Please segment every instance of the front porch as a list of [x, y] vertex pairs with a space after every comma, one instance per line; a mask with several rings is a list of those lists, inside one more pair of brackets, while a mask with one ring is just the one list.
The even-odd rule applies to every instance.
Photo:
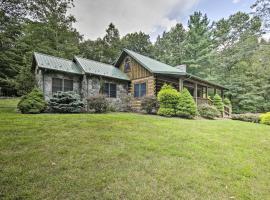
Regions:
[[[223, 100], [224, 98], [224, 91], [227, 89], [222, 86], [215, 84], [212, 83], [195, 76], [182, 76], [178, 77], [174, 76], [162, 76], [160, 75], [155, 77], [156, 85], [156, 95], [160, 91], [162, 86], [165, 84], [169, 84], [171, 85], [179, 91], [182, 91], [184, 87], [188, 90], [193, 97], [197, 105], [206, 104], [212, 105], [213, 103], [211, 99], [208, 97], [212, 97], [216, 94], [220, 95]], [[230, 116], [231, 112], [229, 107], [225, 106], [224, 107], [224, 116]]]

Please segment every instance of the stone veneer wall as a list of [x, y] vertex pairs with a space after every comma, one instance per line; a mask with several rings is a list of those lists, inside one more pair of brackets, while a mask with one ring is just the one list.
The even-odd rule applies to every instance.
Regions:
[[[35, 71], [36, 76], [37, 84], [44, 94], [46, 100], [48, 101], [52, 96], [52, 78], [71, 79], [73, 80], [73, 91], [79, 94], [84, 102], [87, 103], [86, 99], [89, 97], [98, 95], [100, 93], [101, 81], [100, 77], [95, 76], [91, 76], [71, 74], [63, 73], [52, 71], [46, 71], [38, 69]], [[117, 83], [117, 98], [107, 98], [111, 106], [112, 106], [118, 111], [124, 111], [126, 107], [125, 103], [125, 99], [128, 94], [128, 82], [114, 79], [106, 78], [103, 77], [102, 79], [104, 83], [106, 82], [113, 83]]]
[[45, 100], [49, 100], [52, 96], [52, 78], [56, 78], [67, 79], [73, 80], [73, 91], [79, 94], [80, 94], [81, 88], [81, 75], [63, 73], [50, 71], [39, 70], [36, 72], [36, 76], [37, 84], [39, 87], [43, 92], [45, 99]]
[[[105, 83], [115, 83], [117, 86], [116, 98], [107, 98], [107, 99], [112, 107], [113, 106], [117, 111], [124, 111], [124, 110], [126, 106], [124, 103], [124, 99], [128, 94], [128, 83], [127, 81], [123, 81], [107, 78], [103, 77], [102, 80]], [[100, 92], [101, 82], [101, 78], [96, 76], [89, 76], [85, 78], [84, 77], [84, 82], [86, 82], [86, 86], [82, 87], [82, 92], [84, 97], [89, 97], [98, 95]]]

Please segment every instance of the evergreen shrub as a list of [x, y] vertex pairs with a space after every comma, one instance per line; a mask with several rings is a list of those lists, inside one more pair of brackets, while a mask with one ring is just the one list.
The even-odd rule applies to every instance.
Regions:
[[84, 103], [80, 100], [80, 96], [74, 92], [70, 91], [68, 92], [59, 92], [55, 93], [48, 103], [50, 112], [61, 113], [77, 113], [82, 112], [84, 107]]
[[171, 86], [166, 84], [164, 84], [158, 94], [158, 102], [159, 104], [158, 115], [166, 116], [170, 117], [171, 116], [175, 116], [176, 114], [177, 106], [179, 102], [180, 96], [179, 92]]
[[22, 97], [17, 106], [17, 107], [21, 112], [25, 114], [28, 113], [36, 114], [45, 111], [47, 105], [42, 92], [39, 89], [35, 88], [32, 91], [26, 95]]
[[197, 107], [195, 102], [192, 96], [186, 88], [184, 88], [180, 93], [179, 101], [177, 107], [176, 115], [180, 117], [189, 118], [194, 118], [196, 116], [197, 112]]
[[222, 101], [222, 98], [217, 94], [216, 94], [213, 99], [213, 103], [214, 105], [218, 110], [221, 114], [222, 115], [223, 115], [224, 109], [224, 105]]

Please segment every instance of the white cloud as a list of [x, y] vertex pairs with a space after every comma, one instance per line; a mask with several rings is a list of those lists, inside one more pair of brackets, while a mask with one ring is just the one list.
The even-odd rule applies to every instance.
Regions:
[[176, 19], [180, 17], [190, 10], [195, 5], [200, 1], [198, 0], [132, 0], [134, 1], [126, 0], [77, 0], [75, 3], [75, 7], [70, 11], [77, 19], [75, 26], [87, 39], [96, 39], [97, 37], [101, 37], [105, 34], [105, 30], [110, 22], [113, 22], [119, 30], [121, 35], [122, 36], [130, 32], [142, 31], [148, 34], [152, 34], [159, 29], [168, 30], [177, 23]]
[[239, 3], [241, 0], [233, 0], [232, 2], [235, 4]]

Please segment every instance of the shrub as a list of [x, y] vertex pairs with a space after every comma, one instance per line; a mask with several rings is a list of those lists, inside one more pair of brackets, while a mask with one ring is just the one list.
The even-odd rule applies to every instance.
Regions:
[[108, 111], [109, 109], [109, 103], [105, 96], [103, 95], [98, 95], [96, 96], [90, 97], [87, 99], [88, 105], [88, 109], [94, 111], [96, 113], [104, 113]]
[[245, 113], [247, 114], [234, 114], [230, 117], [234, 120], [246, 121], [247, 122], [259, 123], [260, 119], [259, 114], [249, 113]]
[[193, 98], [189, 92], [185, 87], [180, 93], [180, 96], [179, 101], [177, 107], [177, 116], [188, 118], [193, 118], [195, 117], [197, 113], [197, 109], [196, 104]]
[[268, 125], [270, 125], [270, 112], [267, 112], [267, 113], [260, 115], [260, 123]]
[[214, 105], [223, 116], [224, 109], [224, 105], [222, 101], [222, 98], [217, 94], [216, 94], [213, 99], [213, 103]]
[[206, 104], [202, 104], [204, 105], [200, 105], [198, 108], [198, 109], [200, 116], [201, 116], [208, 119], [213, 119], [220, 116], [220, 113], [215, 106], [210, 105]]
[[82, 101], [80, 100], [80, 96], [77, 94], [73, 92], [58, 92], [53, 95], [53, 97], [49, 100], [48, 105], [49, 103], [49, 109], [51, 112], [62, 113], [78, 113], [83, 111], [84, 105]]
[[141, 102], [141, 106], [142, 110], [147, 111], [145, 112], [149, 114], [153, 113], [156, 113], [158, 109], [158, 102], [156, 97], [154, 96], [147, 96], [149, 97], [144, 97]]
[[176, 114], [177, 106], [179, 101], [180, 95], [178, 91], [171, 86], [166, 84], [165, 83], [161, 89], [158, 94], [158, 101], [160, 106], [158, 112], [159, 115], [168, 116], [175, 116]]
[[30, 93], [22, 97], [20, 101], [17, 106], [17, 107], [21, 112], [22, 113], [30, 113], [34, 114], [44, 112], [46, 108], [46, 102], [44, 99], [43, 93], [40, 90], [36, 88], [34, 88]]
[[121, 95], [120, 100], [121, 98], [121, 109], [120, 111], [124, 112], [128, 112], [132, 110], [131, 102], [132, 98], [130, 95], [124, 94], [126, 95]]
[[225, 105], [229, 107], [231, 107], [231, 103], [229, 99], [228, 98], [224, 98], [223, 102], [224, 104]]

